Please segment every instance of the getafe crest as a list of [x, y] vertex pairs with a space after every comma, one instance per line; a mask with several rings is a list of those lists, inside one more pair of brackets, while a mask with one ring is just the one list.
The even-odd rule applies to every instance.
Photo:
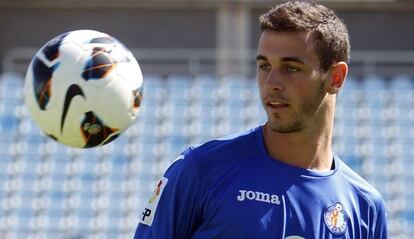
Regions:
[[324, 221], [326, 225], [332, 233], [336, 235], [340, 235], [344, 233], [346, 230], [347, 226], [348, 216], [345, 211], [343, 205], [339, 202], [337, 202], [327, 208], [324, 213]]

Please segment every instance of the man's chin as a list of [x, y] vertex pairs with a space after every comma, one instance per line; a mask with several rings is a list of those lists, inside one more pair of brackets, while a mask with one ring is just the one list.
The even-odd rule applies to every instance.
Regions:
[[294, 124], [284, 124], [277, 122], [268, 122], [267, 124], [270, 130], [274, 132], [286, 134], [289, 133], [294, 133], [299, 132], [301, 131], [303, 127], [299, 124], [298, 123]]

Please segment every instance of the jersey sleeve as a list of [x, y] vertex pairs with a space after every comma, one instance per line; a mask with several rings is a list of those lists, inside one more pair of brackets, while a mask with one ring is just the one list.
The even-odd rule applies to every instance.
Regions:
[[377, 239], [386, 239], [388, 238], [387, 223], [387, 212], [385, 203], [382, 199], [378, 202], [377, 207], [377, 217], [375, 223], [374, 230], [374, 234], [372, 238]]
[[181, 239], [190, 238], [192, 230], [196, 224], [199, 211], [200, 192], [202, 187], [198, 168], [194, 159], [190, 158], [188, 150], [178, 157], [167, 170], [162, 178], [158, 182], [152, 195], [142, 212], [138, 226], [135, 233], [134, 239]]

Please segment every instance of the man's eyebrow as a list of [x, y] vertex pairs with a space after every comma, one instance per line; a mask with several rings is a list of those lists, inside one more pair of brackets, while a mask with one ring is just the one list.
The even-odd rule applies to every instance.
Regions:
[[293, 62], [301, 64], [306, 64], [305, 61], [304, 61], [301, 59], [297, 57], [283, 57], [281, 60], [281, 61], [286, 62]]
[[257, 54], [256, 61], [260, 60], [264, 61], [268, 61], [267, 57], [259, 54], [258, 56]]
[[[301, 64], [305, 64], [305, 60], [304, 62], [301, 58], [295, 57], [284, 57], [280, 60], [283, 62], [293, 62]], [[258, 56], [257, 54], [256, 61], [262, 60], [263, 61], [268, 61], [268, 58], [266, 56], [262, 55], [259, 54]]]

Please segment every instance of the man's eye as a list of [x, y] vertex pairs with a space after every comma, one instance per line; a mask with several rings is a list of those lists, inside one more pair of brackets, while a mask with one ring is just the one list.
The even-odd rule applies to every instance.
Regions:
[[271, 68], [270, 64], [262, 63], [264, 64], [260, 64], [258, 65], [259, 69], [267, 71], [271, 69]]
[[299, 68], [291, 66], [286, 66], [285, 69], [288, 73], [289, 72], [293, 73], [301, 71]]

